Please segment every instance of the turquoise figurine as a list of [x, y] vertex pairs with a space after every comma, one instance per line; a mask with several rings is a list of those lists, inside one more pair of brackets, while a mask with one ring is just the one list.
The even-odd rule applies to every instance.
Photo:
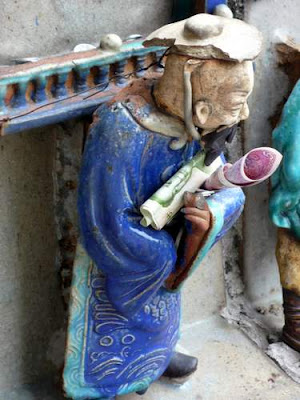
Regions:
[[[111, 400], [120, 395], [134, 392], [143, 395], [151, 384], [163, 375], [177, 383], [186, 380], [197, 369], [197, 359], [174, 351], [179, 335], [181, 299], [180, 289], [211, 248], [230, 228], [242, 212], [245, 196], [240, 188], [220, 190], [210, 196], [206, 202], [197, 194], [186, 193], [184, 213], [179, 213], [164, 229], [158, 230], [141, 225], [140, 206], [201, 149], [200, 136], [232, 127], [248, 116], [247, 99], [253, 87], [253, 70], [251, 60], [258, 55], [261, 45], [261, 34], [253, 27], [241, 21], [215, 15], [200, 14], [190, 19], [166, 26], [150, 35], [145, 45], [171, 46], [163, 77], [150, 79], [139, 78], [134, 84], [124, 88], [111, 100], [96, 110], [84, 150], [80, 179], [78, 207], [81, 232], [81, 240], [74, 265], [64, 380], [64, 388], [67, 396], [75, 400]], [[224, 141], [215, 148], [211, 139], [207, 164], [217, 161], [225, 162], [222, 152], [227, 138], [232, 136], [231, 131], [224, 136]], [[246, 45], [227, 41], [233, 34], [245, 37]], [[185, 68], [188, 63], [188, 75]]]
[[280, 167], [273, 176], [272, 181], [272, 191], [270, 199], [270, 216], [273, 222], [278, 228], [278, 236], [276, 254], [279, 270], [281, 283], [283, 291], [283, 305], [285, 320], [285, 324], [282, 333], [282, 340], [291, 347], [299, 352], [300, 350], [300, 80], [298, 80], [284, 107], [280, 120], [276, 128], [273, 132], [273, 146], [283, 154], [283, 160]]
[[283, 154], [283, 160], [281, 166], [275, 173], [272, 178], [272, 192], [270, 200], [270, 216], [274, 224], [281, 228], [290, 229], [298, 240], [300, 237], [300, 81], [298, 81], [284, 107], [279, 124], [273, 131], [273, 147]]

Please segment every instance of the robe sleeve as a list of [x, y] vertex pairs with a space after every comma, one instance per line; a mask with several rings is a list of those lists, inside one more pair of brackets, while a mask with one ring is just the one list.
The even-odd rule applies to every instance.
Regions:
[[218, 191], [207, 200], [212, 216], [212, 226], [204, 242], [201, 247], [195, 260], [193, 263], [190, 273], [197, 269], [208, 252], [213, 246], [217, 242], [224, 236], [237, 220], [243, 211], [245, 198], [243, 191], [239, 188], [232, 188], [228, 189], [223, 189]]
[[233, 225], [237, 220], [241, 214], [244, 208], [245, 196], [241, 188], [231, 188], [229, 189], [224, 189], [220, 190], [213, 195], [208, 200], [208, 204], [213, 214], [215, 221], [217, 218], [219, 219], [218, 224], [220, 228], [213, 241], [213, 244], [222, 238]]
[[103, 105], [97, 110], [94, 123], [90, 131], [85, 148], [82, 165], [79, 192], [79, 214], [82, 240], [84, 247], [97, 266], [106, 276], [106, 293], [109, 299], [116, 309], [129, 318], [133, 317], [157, 292], [174, 267], [176, 259], [176, 252], [173, 239], [166, 231], [159, 231], [141, 226], [136, 197], [143, 182], [140, 172], [143, 155], [147, 150], [149, 138], [146, 132], [128, 115], [128, 111], [120, 104], [116, 103], [112, 106]]

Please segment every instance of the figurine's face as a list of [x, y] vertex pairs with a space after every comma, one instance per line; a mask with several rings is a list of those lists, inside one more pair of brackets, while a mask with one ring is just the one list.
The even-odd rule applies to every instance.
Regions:
[[246, 61], [241, 63], [215, 60], [210, 60], [205, 62], [202, 66], [196, 68], [192, 75], [193, 101], [193, 116], [195, 125], [200, 127], [208, 131], [214, 130], [221, 126], [229, 126], [237, 123], [242, 120], [246, 119], [249, 115], [247, 100], [253, 88], [254, 78], [252, 62]]

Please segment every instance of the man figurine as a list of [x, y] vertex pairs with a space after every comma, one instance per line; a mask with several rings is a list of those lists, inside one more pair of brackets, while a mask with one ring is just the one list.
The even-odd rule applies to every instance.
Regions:
[[300, 81], [299, 79], [294, 88], [283, 109], [280, 121], [278, 125], [273, 132], [273, 146], [283, 154], [283, 162], [272, 178], [272, 193], [270, 199], [270, 215], [273, 222], [279, 228], [276, 253], [283, 293], [283, 301], [285, 320], [285, 324], [282, 334], [282, 340], [292, 348], [300, 352], [300, 159], [299, 155], [300, 149]]
[[[82, 243], [92, 262], [86, 265], [82, 262], [78, 271], [75, 267], [64, 381], [67, 396], [76, 399], [113, 399], [118, 395], [134, 392], [143, 394], [152, 383], [163, 375], [177, 382], [186, 380], [197, 368], [197, 359], [175, 351], [179, 331], [180, 313], [180, 287], [210, 249], [234, 223], [243, 210], [244, 194], [239, 188], [221, 190], [212, 195], [206, 202], [196, 194], [186, 193], [183, 213], [160, 231], [141, 225], [140, 206], [201, 149], [200, 141], [207, 143], [205, 164], [207, 168], [220, 157], [225, 141], [232, 140], [233, 128], [239, 121], [248, 117], [247, 99], [253, 87], [253, 75], [252, 60], [258, 55], [261, 45], [261, 35], [254, 27], [233, 18], [228, 8], [228, 16], [201, 14], [163, 27], [149, 36], [145, 42], [145, 46], [160, 45], [169, 47], [164, 75], [159, 79], [140, 79], [120, 92], [114, 99], [97, 109], [84, 151], [79, 188], [79, 212]], [[79, 252], [79, 264], [85, 257]]]

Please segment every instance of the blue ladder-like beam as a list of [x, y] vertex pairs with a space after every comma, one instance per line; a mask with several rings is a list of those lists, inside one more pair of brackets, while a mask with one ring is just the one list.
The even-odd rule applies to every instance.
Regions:
[[[0, 135], [15, 133], [32, 128], [61, 122], [65, 120], [90, 114], [102, 103], [108, 100], [131, 81], [145, 74], [149, 76], [149, 71], [144, 71], [143, 68], [159, 59], [164, 51], [162, 47], [143, 48], [141, 40], [124, 44], [118, 52], [106, 52], [99, 49], [80, 53], [76, 53], [43, 59], [37, 62], [21, 65], [1, 68], [0, 75]], [[174, 0], [173, 19], [183, 19], [200, 11], [212, 12], [217, 4], [226, 4], [227, 0]], [[160, 68], [156, 66], [156, 74], [163, 72]], [[115, 79], [111, 79], [115, 73]]]
[[146, 76], [162, 74], [160, 67], [155, 65], [148, 70], [144, 70], [150, 65], [154, 64], [159, 60], [165, 49], [161, 47], [144, 48], [141, 41], [125, 43], [118, 52], [95, 50], [43, 59], [37, 62], [14, 66], [1, 68], [0, 75], [0, 126], [2, 135], [14, 133], [33, 128], [61, 122], [73, 118], [80, 117], [90, 114], [102, 103], [108, 100], [129, 83], [145, 74]]

